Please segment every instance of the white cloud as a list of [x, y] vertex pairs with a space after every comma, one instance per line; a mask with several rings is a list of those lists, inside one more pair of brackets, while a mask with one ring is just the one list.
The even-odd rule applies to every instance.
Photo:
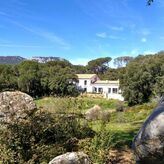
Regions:
[[91, 60], [93, 59], [87, 58], [77, 58], [75, 59], [71, 59], [69, 60], [72, 64], [77, 65], [85, 65], [83, 66], [87, 65], [87, 63]]
[[130, 54], [134, 55], [138, 55], [139, 51], [138, 53], [138, 49], [135, 49], [131, 50]]
[[96, 37], [97, 36], [101, 38], [106, 38], [107, 36], [108, 35], [104, 32], [100, 33], [96, 33]]
[[142, 38], [141, 41], [142, 42], [144, 43], [148, 41], [147, 40], [146, 38]]

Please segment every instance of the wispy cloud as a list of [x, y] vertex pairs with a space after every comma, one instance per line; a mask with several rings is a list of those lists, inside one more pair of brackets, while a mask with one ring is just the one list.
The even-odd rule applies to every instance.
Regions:
[[101, 32], [103, 33], [96, 33], [96, 36], [104, 39], [107, 38], [114, 39], [115, 40], [119, 39], [122, 40], [126, 40], [124, 38], [114, 35], [109, 35], [105, 32]]
[[[12, 16], [6, 13], [7, 12], [0, 11], [0, 15], [4, 16], [7, 22], [8, 21], [10, 23], [15, 25], [31, 33], [41, 37], [51, 42], [56, 44], [60, 47], [64, 49], [68, 49], [67, 50], [71, 48], [70, 44], [65, 41], [62, 37], [60, 37], [54, 33], [52, 32], [50, 32], [46, 30], [39, 28], [32, 27], [26, 26], [22, 24], [17, 21], [14, 20], [10, 17]], [[22, 4], [21, 3], [21, 1], [17, 0], [13, 0], [13, 2], [18, 3]]]
[[110, 29], [116, 31], [123, 31], [125, 29], [121, 26], [109, 26]]
[[101, 38], [107, 38], [107, 34], [104, 32], [100, 33], [96, 33], [96, 37], [97, 36]]
[[162, 0], [157, 0], [156, 3], [158, 7], [162, 7], [163, 9], [164, 5], [164, 1]]
[[39, 33], [37, 33], [39, 32], [35, 33], [42, 37], [52, 42], [57, 44], [63, 48], [66, 49], [70, 49], [70, 45], [62, 38], [58, 36], [53, 33], [45, 31], [40, 30]]
[[68, 49], [67, 50], [71, 48], [70, 44], [65, 41], [64, 39], [58, 36], [52, 32], [47, 31], [39, 28], [31, 27], [26, 26], [16, 21], [9, 19], [8, 20], [9, 22], [16, 25], [17, 26], [31, 33], [41, 37], [51, 42], [56, 44], [60, 47], [64, 49]]
[[50, 47], [46, 47], [35, 45], [29, 45], [15, 44], [0, 44], [0, 47], [4, 47], [17, 48], [52, 48]]
[[127, 40], [124, 38], [119, 36], [113, 35], [109, 35], [109, 38], [115, 40]]
[[3, 16], [11, 17], [10, 16], [10, 15], [5, 12], [1, 11], [0, 10], [0, 15]]
[[112, 39], [121, 39], [117, 36], [113, 35], [109, 35], [109, 38]]
[[23, 0], [13, 0], [11, 1], [17, 5], [23, 6], [27, 4], [28, 3], [21, 1]]
[[151, 34], [151, 33], [150, 29], [146, 28], [145, 28], [143, 29], [139, 32], [139, 33], [145, 36], [147, 36]]
[[143, 37], [141, 40], [141, 42], [145, 43], [146, 41], [147, 43], [147, 39]]
[[162, 36], [158, 37], [162, 40], [164, 40], [164, 36]]

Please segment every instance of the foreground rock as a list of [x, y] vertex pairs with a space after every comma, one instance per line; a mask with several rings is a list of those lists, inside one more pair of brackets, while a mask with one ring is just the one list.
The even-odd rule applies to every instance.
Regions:
[[0, 121], [10, 122], [14, 119], [20, 119], [24, 118], [29, 115], [33, 113], [36, 109], [36, 106], [34, 102], [32, 97], [24, 93], [18, 91], [14, 92], [10, 92], [9, 91], [5, 92], [1, 92], [0, 95]]
[[50, 160], [49, 164], [91, 164], [91, 162], [89, 160], [88, 156], [82, 152], [70, 152], [72, 153], [68, 153], [55, 157], [51, 162]]
[[163, 99], [158, 106], [149, 117], [143, 125], [133, 142], [133, 147], [137, 162], [143, 164], [164, 164], [164, 99]]

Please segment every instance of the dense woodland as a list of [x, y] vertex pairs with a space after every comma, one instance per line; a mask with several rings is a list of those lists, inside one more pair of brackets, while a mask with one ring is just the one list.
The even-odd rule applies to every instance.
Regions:
[[77, 96], [79, 93], [74, 83], [78, 81], [76, 74], [79, 73], [96, 73], [103, 80], [115, 80], [120, 79], [120, 86], [122, 90], [123, 95], [130, 106], [131, 105], [139, 104], [147, 102], [151, 99], [162, 96], [164, 91], [164, 84], [163, 86], [164, 78], [164, 52], [160, 52], [153, 55], [140, 55], [134, 58], [128, 56], [120, 57], [114, 59], [114, 64], [117, 68], [110, 68], [109, 65], [112, 59], [109, 57], [95, 59], [88, 62], [88, 65], [84, 66], [78, 65], [73, 65], [68, 61], [53, 61], [45, 63], [40, 63], [33, 61], [24, 61], [19, 64], [15, 65], [0, 65], [0, 91], [11, 90], [19, 90], [27, 93], [34, 97], [39, 97], [52, 95], [53, 96]]

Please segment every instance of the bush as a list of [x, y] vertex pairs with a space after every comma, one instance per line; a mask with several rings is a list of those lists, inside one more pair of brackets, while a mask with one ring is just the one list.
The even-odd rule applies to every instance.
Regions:
[[106, 163], [109, 159], [109, 150], [115, 146], [117, 144], [115, 140], [114, 142], [115, 137], [115, 133], [112, 132], [106, 129], [106, 126], [103, 122], [101, 125], [100, 131], [95, 134], [94, 138], [90, 139], [85, 139], [81, 141], [79, 146], [81, 149], [83, 151], [88, 154], [90, 159], [91, 159], [93, 163]]
[[2, 134], [0, 137], [0, 151], [2, 152], [1, 159], [4, 163], [39, 163], [43, 162], [47, 163], [53, 158], [58, 155], [65, 153], [68, 151], [73, 151], [78, 149], [78, 143], [79, 139], [92, 136], [93, 138], [94, 133], [87, 125], [83, 126], [80, 123], [78, 116], [76, 115], [71, 116], [67, 114], [63, 115], [63, 114], [59, 115], [48, 113], [43, 112], [39, 112], [32, 115], [32, 116], [25, 119], [19, 120], [6, 125], [5, 128], [1, 129], [0, 133]]

